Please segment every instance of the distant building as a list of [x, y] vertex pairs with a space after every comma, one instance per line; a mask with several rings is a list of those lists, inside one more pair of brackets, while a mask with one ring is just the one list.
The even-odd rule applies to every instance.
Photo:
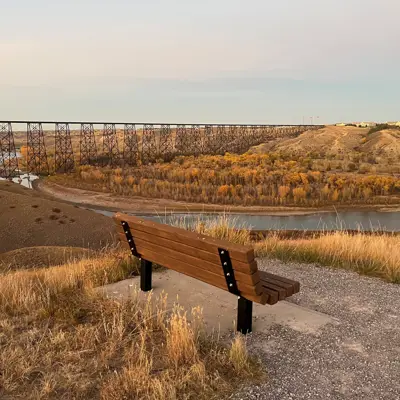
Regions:
[[365, 127], [374, 127], [378, 124], [375, 122], [354, 122], [350, 123], [336, 123], [335, 126], [348, 126]]
[[377, 124], [374, 122], [355, 122], [354, 125], [356, 125], [358, 127], [375, 127]]
[[387, 122], [387, 124], [392, 126], [396, 126], [400, 127], [400, 121], [395, 121], [393, 122]]

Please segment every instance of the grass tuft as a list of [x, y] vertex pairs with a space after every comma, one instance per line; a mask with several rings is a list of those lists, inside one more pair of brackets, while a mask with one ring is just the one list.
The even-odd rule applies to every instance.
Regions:
[[251, 370], [251, 364], [249, 363], [249, 359], [247, 353], [246, 344], [243, 336], [238, 334], [234, 338], [229, 354], [229, 358], [235, 370], [239, 374], [243, 374], [248, 375]]
[[250, 229], [244, 224], [240, 224], [236, 218], [224, 213], [211, 220], [206, 220], [200, 215], [194, 223], [189, 223], [183, 218], [176, 217], [176, 220], [171, 224], [174, 226], [194, 231], [198, 233], [241, 244], [250, 244], [251, 240], [250, 235]]
[[169, 321], [168, 327], [166, 333], [166, 349], [169, 361], [176, 369], [181, 364], [194, 365], [198, 364], [198, 355], [196, 335], [193, 329], [187, 319], [186, 315], [179, 307], [175, 307]]

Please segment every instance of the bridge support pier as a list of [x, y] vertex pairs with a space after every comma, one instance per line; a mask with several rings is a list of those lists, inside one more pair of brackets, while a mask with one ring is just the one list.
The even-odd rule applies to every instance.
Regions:
[[36, 122], [32, 122], [27, 124], [27, 169], [28, 173], [41, 174], [49, 174], [50, 172], [46, 149], [43, 132], [42, 123]]
[[155, 161], [157, 153], [157, 143], [156, 138], [155, 129], [153, 124], [147, 124], [149, 125], [144, 125], [142, 137], [142, 163], [147, 164]]
[[11, 123], [0, 123], [0, 177], [10, 179], [18, 175], [18, 160], [16, 152], [14, 138]]
[[67, 173], [72, 171], [75, 166], [75, 162], [70, 133], [69, 123], [56, 123], [55, 132], [55, 172], [62, 172]]
[[116, 166], [119, 162], [119, 154], [118, 141], [116, 131], [115, 124], [104, 124], [103, 135], [103, 155], [105, 158], [103, 161], [103, 165], [107, 165]]
[[80, 165], [93, 165], [97, 160], [97, 151], [94, 132], [93, 124], [81, 123], [80, 144]]
[[135, 124], [124, 124], [124, 134], [123, 155], [123, 159], [124, 165], [136, 166], [138, 162], [139, 156], [139, 149], [138, 138]]

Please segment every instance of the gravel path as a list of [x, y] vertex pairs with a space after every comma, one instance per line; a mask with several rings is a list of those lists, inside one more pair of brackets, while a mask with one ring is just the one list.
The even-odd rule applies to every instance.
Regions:
[[284, 264], [276, 261], [260, 260], [258, 264], [260, 268], [298, 280], [302, 283], [300, 293], [290, 298], [291, 302], [329, 315], [337, 319], [337, 323], [326, 325], [315, 334], [300, 333], [287, 327], [275, 325], [267, 332], [255, 333], [249, 336], [248, 346], [251, 352], [261, 358], [268, 371], [269, 382], [264, 385], [245, 389], [232, 398], [237, 399], [275, 399], [279, 400], [294, 399], [337, 399], [400, 400], [400, 285], [389, 284], [378, 279], [360, 276], [351, 272], [310, 265], [292, 264]]

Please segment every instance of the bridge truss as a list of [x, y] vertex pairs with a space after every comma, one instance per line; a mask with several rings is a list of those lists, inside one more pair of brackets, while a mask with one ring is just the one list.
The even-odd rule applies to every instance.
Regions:
[[[9, 179], [18, 175], [18, 159], [15, 142], [15, 132], [19, 139], [26, 134], [26, 139], [18, 144], [22, 145], [26, 144], [26, 151], [23, 155], [26, 159], [22, 160], [26, 167], [26, 172], [36, 174], [71, 173], [78, 165], [119, 166], [133, 166], [153, 163], [162, 160], [167, 162], [178, 156], [197, 156], [202, 154], [213, 155], [231, 153], [244, 153], [253, 146], [280, 138], [295, 137], [307, 130], [320, 129], [322, 125], [270, 125], [216, 124], [179, 124], [157, 123], [119, 123], [96, 122], [0, 121], [0, 177]], [[21, 129], [15, 129], [14, 125], [18, 127], [26, 126]]]

